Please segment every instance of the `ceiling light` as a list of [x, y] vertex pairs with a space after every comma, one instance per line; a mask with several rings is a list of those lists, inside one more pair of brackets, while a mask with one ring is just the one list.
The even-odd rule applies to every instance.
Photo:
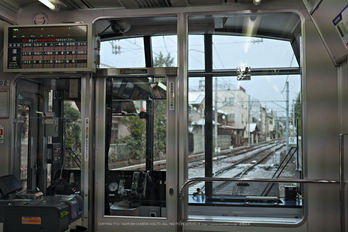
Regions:
[[253, 4], [255, 5], [259, 5], [260, 4], [262, 0], [253, 0]]
[[50, 10], [55, 11], [59, 11], [59, 7], [60, 9], [59, 5], [57, 5], [48, 0], [39, 0], [39, 1], [50, 9]]

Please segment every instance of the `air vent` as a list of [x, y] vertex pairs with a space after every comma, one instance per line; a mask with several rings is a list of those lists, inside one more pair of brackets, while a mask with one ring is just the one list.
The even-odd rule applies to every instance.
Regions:
[[60, 0], [70, 8], [77, 9], [90, 9], [94, 8], [93, 6], [86, 1], [84, 0]]
[[119, 0], [119, 1], [125, 8], [130, 9], [148, 8], [165, 7], [172, 7], [172, 4], [170, 0], [135, 0], [131, 1], [127, 0]]

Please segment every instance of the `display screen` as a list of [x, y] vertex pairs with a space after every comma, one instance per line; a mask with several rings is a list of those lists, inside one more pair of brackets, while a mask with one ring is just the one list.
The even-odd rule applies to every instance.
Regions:
[[9, 70], [34, 69], [50, 69], [73, 68], [87, 68], [88, 63], [87, 58], [88, 46], [87, 25], [72, 25], [68, 26], [57, 26], [23, 27], [8, 27], [8, 54], [7, 67]]

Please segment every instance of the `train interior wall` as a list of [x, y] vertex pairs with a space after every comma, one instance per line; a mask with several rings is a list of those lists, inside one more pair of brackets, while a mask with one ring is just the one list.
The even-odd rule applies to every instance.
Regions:
[[[301, 56], [302, 68], [302, 107], [304, 170], [304, 178], [315, 179], [330, 179], [337, 180], [339, 176], [339, 134], [348, 132], [348, 121], [346, 120], [348, 113], [348, 66], [347, 62], [335, 65], [328, 48], [324, 42], [321, 35], [311, 17], [303, 5], [294, 10], [301, 13], [302, 23], [302, 52]], [[248, 232], [255, 231], [274, 232], [278, 231], [287, 232], [293, 231], [300, 232], [317, 232], [340, 231], [339, 196], [339, 185], [306, 184], [304, 198], [306, 199], [304, 208], [305, 212], [303, 221], [297, 225], [263, 226], [261, 222], [258, 226], [240, 226], [192, 225], [188, 224], [181, 228], [186, 232], [203, 231], [233, 231]], [[4, 142], [0, 144], [0, 157], [1, 161], [0, 176], [10, 174], [12, 169], [13, 156], [14, 139], [12, 135], [14, 121], [15, 95], [13, 86], [17, 75], [1, 72], [0, 80], [9, 82], [9, 86], [0, 86], [0, 92], [8, 92], [9, 105], [8, 110], [8, 117], [0, 118], [0, 124], [4, 126]], [[76, 13], [68, 12], [48, 12], [52, 23], [58, 23], [75, 21], [92, 19], [115, 12], [109, 11], [90, 11], [87, 19], [82, 11]], [[32, 12], [37, 10], [36, 6], [20, 13], [17, 24], [25, 24], [28, 19], [32, 17]], [[293, 4], [284, 3], [274, 6], [268, 5], [263, 10], [268, 11], [291, 8]], [[348, 152], [345, 152], [345, 179], [348, 179]], [[346, 210], [348, 207], [348, 187], [345, 188]], [[119, 12], [120, 15], [132, 14], [136, 15], [137, 11]], [[139, 10], [146, 15], [152, 15], [154, 11]], [[3, 49], [3, 32], [0, 32], [0, 45]], [[132, 227], [125, 227], [125, 231], [133, 231]], [[244, 6], [239, 8], [240, 12], [245, 10]], [[1, 58], [0, 66], [2, 70], [3, 63]], [[345, 144], [348, 148], [348, 137]], [[0, 232], [2, 232], [2, 224], [0, 224]], [[47, 11], [43, 6], [40, 10]], [[346, 223], [348, 220], [348, 214], [346, 214]], [[185, 79], [179, 76], [180, 81]], [[348, 231], [347, 222], [345, 231]], [[293, 1], [298, 3], [303, 1]], [[165, 13], [170, 12], [165, 9]]]

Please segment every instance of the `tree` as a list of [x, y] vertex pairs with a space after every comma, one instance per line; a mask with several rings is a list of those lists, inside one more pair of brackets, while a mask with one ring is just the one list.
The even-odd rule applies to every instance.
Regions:
[[[81, 159], [81, 126], [79, 121], [80, 117], [80, 112], [75, 108], [73, 108], [71, 103], [69, 102], [64, 102], [64, 116], [63, 135], [64, 143], [66, 150], [66, 158], [65, 167], [77, 167], [77, 166], [73, 161], [70, 155], [77, 155], [78, 158]], [[68, 153], [70, 154], [69, 156]]]
[[[123, 137], [125, 138], [118, 139], [116, 143], [126, 143], [129, 150], [130, 159], [139, 159], [143, 157], [145, 146], [145, 142], [146, 124], [145, 120], [140, 119], [140, 117], [136, 116], [126, 116], [122, 118], [122, 123], [126, 125], [130, 135]], [[166, 105], [167, 105], [165, 100], [152, 99], [154, 102], [154, 149], [155, 155], [159, 155], [161, 153], [166, 153]], [[153, 67], [170, 67], [174, 64], [174, 59], [169, 53], [165, 56], [161, 53], [155, 58], [154, 62]], [[166, 83], [166, 78], [156, 78], [154, 82], [161, 82]]]
[[127, 116], [122, 118], [122, 123], [124, 123], [127, 127], [127, 128], [130, 133], [130, 135], [126, 136], [118, 141], [118, 143], [126, 143], [129, 150], [130, 155], [130, 159], [139, 159], [143, 157], [145, 145], [145, 138], [146, 122], [143, 120], [138, 116]]
[[295, 119], [301, 118], [301, 97], [300, 92], [299, 92], [297, 97], [295, 101]]
[[[297, 97], [295, 101], [295, 105], [292, 113], [295, 115], [295, 122], [298, 119], [301, 119], [301, 92], [299, 92]], [[301, 135], [301, 121], [299, 120], [299, 126], [298, 124], [299, 131], [299, 135]]]
[[162, 53], [161, 51], [160, 53], [156, 58], [155, 56], [155, 60], [153, 66], [154, 67], [172, 67], [172, 66], [174, 62], [174, 58], [172, 57], [171, 56], [169, 52], [165, 58], [163, 54]]
[[81, 137], [80, 139], [81, 128], [80, 123], [76, 121], [80, 118], [80, 114], [78, 110], [72, 107], [71, 103], [69, 102], [65, 102], [64, 105], [64, 130], [65, 142], [65, 146], [72, 149], [76, 152], [80, 152], [80, 151]]

